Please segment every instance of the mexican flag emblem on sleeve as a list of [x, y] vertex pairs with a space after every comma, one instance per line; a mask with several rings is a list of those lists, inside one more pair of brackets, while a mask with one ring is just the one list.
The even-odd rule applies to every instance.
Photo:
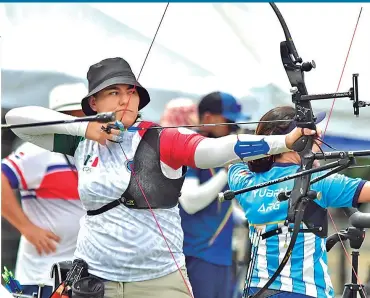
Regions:
[[84, 171], [88, 171], [89, 169], [97, 167], [99, 160], [98, 156], [90, 155], [89, 153], [86, 158], [84, 162], [84, 166], [83, 169]]

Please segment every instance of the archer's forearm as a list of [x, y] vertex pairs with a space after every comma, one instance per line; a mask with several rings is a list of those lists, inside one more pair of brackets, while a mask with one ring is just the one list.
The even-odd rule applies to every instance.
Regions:
[[191, 178], [187, 178], [184, 183], [179, 201], [184, 210], [189, 214], [193, 214], [205, 208], [209, 205], [216, 199], [219, 192], [221, 192], [227, 183], [227, 175], [226, 170], [222, 169], [214, 176], [206, 182], [200, 185], [199, 182], [195, 183], [195, 179]]
[[261, 136], [241, 134], [242, 135], [233, 135], [217, 138], [205, 138], [201, 141], [199, 143], [195, 151], [194, 158], [195, 166], [199, 168], [208, 168], [219, 167], [238, 160], [248, 161], [262, 158], [268, 156], [266, 155], [278, 154], [290, 151], [287, 147], [285, 141], [286, 136], [284, 135]]
[[1, 188], [1, 208], [2, 216], [13, 226], [22, 234], [23, 229], [28, 226], [32, 223], [23, 211], [19, 203], [18, 202], [13, 190], [10, 185], [10, 184], [6, 176], [2, 172], [1, 177], [2, 175], [1, 181], [2, 179]]
[[[56, 134], [60, 135], [79, 136], [83, 137], [85, 136], [88, 124], [87, 122], [81, 122], [77, 123], [63, 124], [53, 125], [32, 127], [13, 129], [12, 130], [19, 138], [32, 143], [50, 151], [54, 151], [54, 138]], [[45, 108], [37, 106], [28, 106], [26, 107], [16, 108], [9, 111], [5, 116], [7, 124], [22, 124], [42, 122], [47, 121], [70, 120], [75, 119], [75, 117], [58, 112]]]

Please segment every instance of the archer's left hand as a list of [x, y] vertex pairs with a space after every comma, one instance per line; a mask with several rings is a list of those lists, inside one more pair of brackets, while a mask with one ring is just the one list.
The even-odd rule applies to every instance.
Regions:
[[317, 131], [306, 128], [302, 129], [303, 128], [296, 128], [293, 130], [288, 134], [287, 134], [285, 139], [286, 145], [288, 149], [292, 149], [293, 145], [298, 139], [304, 135], [315, 135]]

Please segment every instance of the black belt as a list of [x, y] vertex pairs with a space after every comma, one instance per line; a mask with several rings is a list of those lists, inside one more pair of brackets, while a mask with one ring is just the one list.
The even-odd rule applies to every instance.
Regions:
[[[258, 297], [263, 298], [268, 298], [278, 294], [285, 293], [287, 292], [276, 290], [267, 289], [262, 293], [263, 294]], [[253, 293], [252, 295], [251, 293], [247, 296], [252, 297], [253, 297]]]
[[[282, 228], [277, 228], [279, 229], [276, 229], [266, 232], [261, 235], [262, 239], [263, 240], [273, 236], [276, 235], [282, 234], [283, 232]], [[320, 231], [323, 229], [320, 227], [313, 227], [315, 228], [301, 229], [298, 231], [301, 233], [312, 233], [315, 231]], [[288, 232], [293, 232], [293, 228], [288, 227]]]
[[91, 216], [100, 214], [105, 212], [124, 203], [125, 198], [123, 197], [120, 198], [115, 200], [103, 206], [98, 209], [94, 210], [89, 210], [87, 211], [87, 215]]

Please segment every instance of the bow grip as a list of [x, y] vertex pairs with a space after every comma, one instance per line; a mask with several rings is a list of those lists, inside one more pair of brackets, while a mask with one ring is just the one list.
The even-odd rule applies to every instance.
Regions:
[[306, 135], [302, 136], [297, 140], [293, 143], [292, 148], [293, 150], [297, 152], [301, 152], [308, 148], [311, 149], [312, 149], [313, 141], [313, 136], [309, 136]]

